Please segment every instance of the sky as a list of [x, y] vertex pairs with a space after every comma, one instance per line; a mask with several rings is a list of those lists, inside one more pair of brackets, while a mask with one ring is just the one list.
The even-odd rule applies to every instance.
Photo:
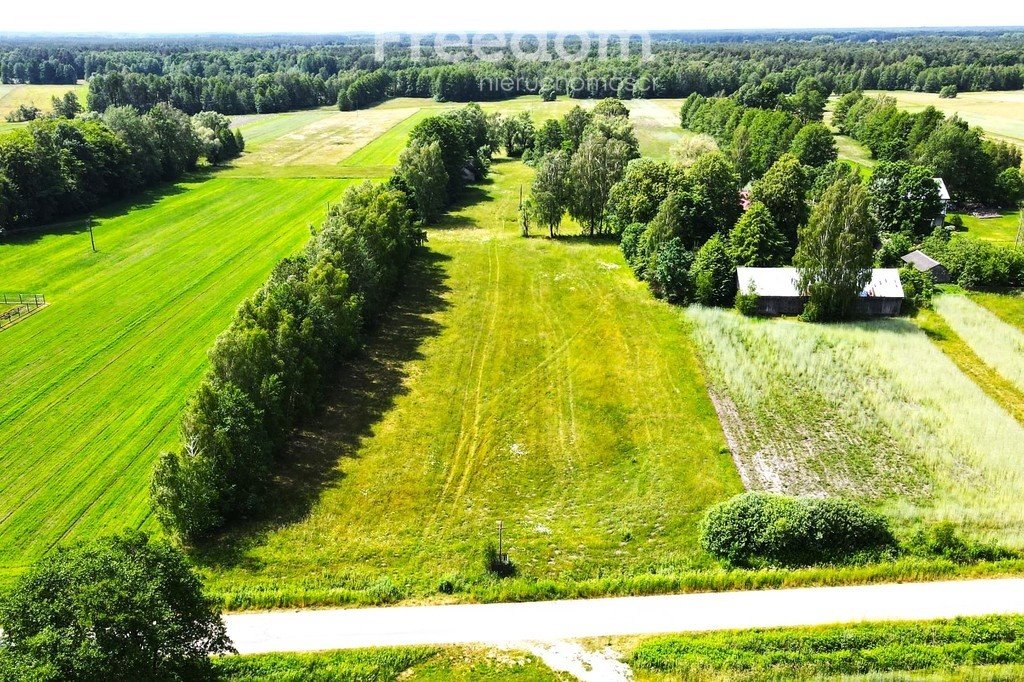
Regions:
[[780, 3], [776, 0], [743, 0], [686, 2], [661, 0], [633, 0], [613, 3], [600, 1], [518, 0], [499, 2], [483, 0], [398, 0], [356, 1], [292, 0], [285, 2], [212, 2], [208, 0], [173, 0], [169, 2], [142, 2], [138, 0], [47, 0], [44, 10], [34, 3], [6, 0], [0, 14], [0, 33], [20, 32], [77, 33], [318, 33], [410, 31], [415, 32], [454, 31], [691, 30], [769, 28], [822, 28], [952, 26], [1024, 26], [1024, 10], [1018, 2], [983, 0], [957, 3], [916, 0], [859, 0], [853, 3], [829, 1]]

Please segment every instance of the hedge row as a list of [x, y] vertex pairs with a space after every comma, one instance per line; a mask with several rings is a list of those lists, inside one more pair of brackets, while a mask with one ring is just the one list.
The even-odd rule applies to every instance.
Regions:
[[842, 562], [861, 555], [876, 555], [896, 548], [896, 541], [885, 518], [850, 501], [831, 498], [820, 499], [791, 497], [757, 492], [740, 494], [709, 509], [703, 523], [701, 544], [706, 551], [737, 566], [777, 565], [782, 566], [810, 565], [829, 561]]
[[[219, 337], [210, 353], [211, 367], [186, 406], [181, 425], [183, 443], [179, 450], [162, 454], [152, 477], [151, 494], [158, 518], [168, 530], [188, 543], [205, 538], [230, 523], [249, 517], [266, 505], [268, 491], [292, 429], [317, 408], [332, 368], [357, 348], [366, 322], [381, 312], [400, 286], [411, 252], [422, 234], [414, 220], [411, 200], [395, 177], [388, 184], [365, 183], [348, 189], [301, 254], [281, 261], [258, 292], [240, 306], [230, 327]], [[414, 132], [421, 137], [432, 119], [426, 119]]]

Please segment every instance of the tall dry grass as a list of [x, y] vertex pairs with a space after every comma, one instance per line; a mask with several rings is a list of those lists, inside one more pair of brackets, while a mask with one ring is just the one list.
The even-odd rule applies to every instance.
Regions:
[[727, 311], [691, 307], [685, 314], [693, 323], [723, 420], [750, 487], [809, 494], [841, 494], [875, 501], [902, 522], [952, 520], [977, 537], [1024, 546], [1024, 429], [968, 378], [911, 322], [899, 319], [835, 325], [815, 325], [789, 320], [751, 320]]
[[934, 300], [935, 309], [982, 360], [1019, 389], [1024, 390], [1024, 333], [999, 319], [996, 315], [964, 296], [954, 295], [941, 295]]

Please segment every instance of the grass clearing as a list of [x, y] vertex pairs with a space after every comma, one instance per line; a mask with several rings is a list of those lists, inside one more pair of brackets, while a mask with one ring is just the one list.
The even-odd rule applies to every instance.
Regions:
[[1024, 479], [1019, 463], [1024, 455], [1024, 427], [958, 369], [911, 321], [900, 319], [836, 325], [813, 325], [791, 320], [750, 320], [729, 311], [690, 308], [686, 315], [695, 324], [723, 424], [749, 488], [800, 494], [838, 494], [873, 502], [903, 525], [949, 519], [971, 535], [1020, 547], [1024, 542], [1020, 527], [1024, 511], [1018, 492]]
[[983, 128], [988, 136], [1024, 146], [1024, 90], [1017, 91], [991, 91], [959, 93], [955, 99], [940, 99], [937, 93], [912, 92], [908, 91], [865, 91], [866, 95], [872, 96], [883, 95], [894, 97], [900, 107], [912, 112], [918, 112], [931, 105], [948, 116], [957, 114], [969, 123]]
[[838, 150], [838, 159], [845, 160], [855, 163], [862, 171], [862, 175], [869, 172], [874, 166], [876, 162], [872, 157], [870, 150], [849, 136], [843, 135], [835, 135], [834, 138], [837, 144]]
[[672, 307], [654, 300], [627, 268], [616, 245], [572, 237], [555, 240], [519, 237], [516, 217], [519, 186], [529, 182], [531, 170], [519, 162], [498, 162], [493, 167], [493, 181], [471, 190], [472, 201], [429, 232], [431, 251], [361, 364], [349, 369], [344, 383], [357, 389], [343, 393], [297, 443], [303, 471], [316, 470], [321, 490], [304, 508], [228, 539], [204, 556], [212, 589], [233, 605], [327, 601], [387, 601], [390, 596], [431, 597], [447, 579], [456, 591], [491, 590], [495, 584], [483, 571], [479, 548], [486, 539], [496, 539], [496, 521], [504, 521], [506, 547], [523, 581], [551, 581], [564, 584], [709, 564], [696, 547], [697, 526], [706, 507], [742, 489], [704, 385], [686, 323]]
[[[4, 125], [4, 120], [8, 114], [22, 105], [35, 106], [44, 112], [52, 111], [51, 100], [54, 96], [62, 96], [69, 91], [75, 92], [83, 106], [85, 106], [88, 87], [84, 82], [74, 85], [44, 85], [22, 84], [0, 84], [0, 126]], [[0, 132], [10, 128], [0, 127]]]
[[46, 293], [49, 307], [0, 333], [0, 443], [0, 466], [6, 472], [0, 484], [0, 575], [15, 572], [57, 543], [149, 524], [148, 479], [158, 452], [177, 444], [177, 418], [184, 401], [201, 377], [211, 343], [227, 326], [238, 303], [260, 286], [278, 259], [295, 252], [308, 238], [308, 224], [320, 220], [328, 200], [338, 199], [344, 180], [233, 180], [214, 178], [183, 182], [142, 195], [133, 205], [111, 206], [99, 216], [94, 228], [99, 253], [91, 253], [89, 239], [80, 222], [58, 230], [24, 233], [0, 244], [0, 289]]
[[1002, 321], [994, 314], [965, 296], [951, 295], [937, 296], [934, 303], [935, 309], [955, 331], [985, 363], [996, 371], [1020, 391], [1024, 391], [1024, 332]]
[[684, 99], [659, 99], [657, 100], [630, 100], [625, 103], [630, 111], [630, 119], [634, 126], [642, 155], [660, 160], [669, 160], [669, 152], [674, 144], [687, 137], [693, 137], [698, 134], [681, 128], [679, 113]]
[[966, 230], [966, 236], [986, 241], [1004, 244], [1015, 244], [1020, 227], [1020, 214], [1016, 211], [1004, 211], [999, 217], [991, 218], [979, 218], [968, 213], [961, 214]]

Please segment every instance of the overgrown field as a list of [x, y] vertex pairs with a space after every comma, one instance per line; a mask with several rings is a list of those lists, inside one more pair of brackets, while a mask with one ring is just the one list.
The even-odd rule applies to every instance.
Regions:
[[895, 98], [899, 106], [913, 112], [919, 111], [928, 106], [932, 106], [949, 116], [956, 114], [971, 124], [982, 127], [990, 137], [1001, 139], [1020, 145], [1024, 143], [1024, 91], [993, 91], [960, 93], [954, 99], [942, 99], [935, 93], [900, 91], [869, 91], [864, 94], [873, 95], [883, 94]]
[[523, 580], [575, 581], [691, 567], [700, 562], [696, 528], [705, 508], [741, 489], [702, 379], [687, 325], [674, 308], [654, 300], [626, 267], [617, 245], [569, 237], [521, 239], [516, 219], [519, 188], [530, 180], [530, 170], [518, 162], [495, 163], [492, 181], [428, 235], [431, 253], [365, 359], [345, 382], [366, 388], [336, 402], [297, 444], [305, 475], [314, 470], [321, 490], [304, 510], [288, 509], [277, 519], [218, 546], [205, 557], [213, 588], [234, 605], [326, 599], [378, 601], [489, 585], [480, 551], [484, 541], [497, 539], [497, 522], [504, 521], [504, 545]]
[[177, 443], [177, 415], [204, 368], [208, 347], [229, 322], [237, 304], [259, 286], [277, 261], [298, 249], [308, 237], [308, 225], [321, 217], [327, 202], [340, 196], [344, 180], [234, 180], [211, 178], [182, 183], [143, 195], [134, 205], [113, 206], [93, 224], [98, 252], [93, 254], [83, 223], [25, 234], [0, 243], [0, 289], [44, 293], [51, 305], [0, 334], [0, 469], [0, 570], [9, 572], [43, 553], [58, 541], [89, 537], [98, 533], [147, 524], [150, 513], [146, 490], [151, 466], [160, 450]]
[[753, 488], [799, 494], [837, 494], [874, 502], [905, 525], [921, 521], [950, 520], [965, 527], [970, 534], [1019, 546], [1024, 545], [1024, 508], [1019, 495], [1024, 478], [1019, 462], [1024, 455], [1024, 428], [953, 363], [910, 321], [902, 319], [839, 325], [812, 325], [790, 320], [751, 320], [728, 311], [693, 308], [686, 315], [695, 325], [725, 429], [747, 485]]

